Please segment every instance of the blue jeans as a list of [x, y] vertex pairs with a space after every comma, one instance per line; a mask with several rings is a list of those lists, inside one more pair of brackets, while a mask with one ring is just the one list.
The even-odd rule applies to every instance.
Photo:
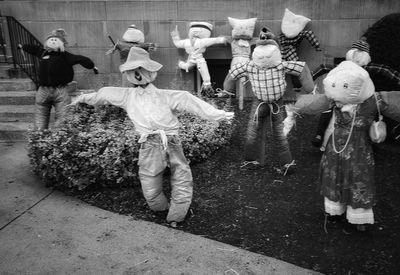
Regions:
[[70, 97], [68, 93], [67, 86], [57, 87], [52, 87], [40, 86], [36, 93], [35, 100], [35, 128], [39, 130], [48, 129], [50, 117], [51, 109], [54, 105], [55, 111], [55, 119], [56, 121], [61, 117], [66, 105], [70, 103]]
[[[167, 217], [167, 222], [180, 222], [184, 220], [191, 204], [193, 192], [193, 181], [190, 167], [184, 155], [181, 143], [178, 136], [168, 136], [168, 148], [164, 150], [159, 134], [153, 134], [148, 137], [146, 141], [142, 143], [139, 153], [139, 176], [144, 196], [151, 210], [156, 211], [163, 211], [169, 209]], [[163, 173], [168, 165], [171, 171], [171, 199], [170, 205], [163, 191], [162, 182], [163, 184]]]
[[[254, 97], [251, 109], [251, 116], [249, 120], [245, 145], [245, 161], [254, 161], [258, 159], [261, 151], [261, 126], [267, 119], [271, 121], [272, 135], [272, 142], [273, 148], [270, 149], [277, 154], [277, 158], [280, 166], [291, 163], [293, 159], [290, 150], [288, 141], [283, 132], [283, 123], [284, 117], [283, 112], [281, 109], [283, 100], [281, 99], [270, 105], [266, 103], [261, 105], [259, 104], [263, 102], [255, 98]], [[257, 110], [258, 106], [258, 110], [257, 115], [255, 115]], [[272, 110], [270, 106], [272, 106]]]

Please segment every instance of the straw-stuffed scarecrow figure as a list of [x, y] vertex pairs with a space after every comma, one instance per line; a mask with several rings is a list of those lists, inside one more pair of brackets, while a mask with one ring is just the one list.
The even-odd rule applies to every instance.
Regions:
[[[105, 87], [95, 93], [80, 95], [73, 103], [83, 102], [91, 105], [110, 104], [124, 108], [140, 136], [139, 143], [141, 144], [138, 163], [139, 169], [139, 176], [144, 196], [151, 210], [156, 211], [168, 211], [167, 221], [173, 225], [184, 220], [191, 204], [193, 192], [193, 184], [190, 166], [183, 153], [178, 131], [180, 125], [176, 113], [182, 111], [186, 111], [210, 120], [232, 119], [234, 114], [216, 108], [186, 91], [159, 89], [152, 84], [162, 66], [160, 63], [150, 59], [148, 52], [138, 47], [132, 47], [130, 51], [126, 62], [120, 66], [120, 70], [134, 86], [130, 87]], [[169, 201], [163, 192], [163, 173], [168, 165], [171, 171], [171, 198]]]
[[[305, 30], [306, 25], [312, 20], [304, 16], [295, 14], [288, 9], [285, 10], [281, 25], [281, 33], [278, 37], [278, 39], [282, 54], [282, 59], [286, 61], [299, 61], [298, 49], [303, 39], [306, 39], [310, 44], [313, 47], [318, 51], [321, 51], [320, 44], [317, 38], [312, 30]], [[290, 78], [292, 82], [294, 92], [300, 92], [301, 84], [297, 77], [291, 76]], [[297, 95], [290, 90], [285, 97], [286, 100], [291, 101], [295, 101], [296, 96]]]
[[292, 157], [286, 137], [283, 133], [283, 121], [284, 115], [282, 98], [286, 90], [286, 85], [285, 74], [291, 74], [299, 76], [305, 90], [309, 92], [313, 90], [314, 86], [309, 69], [305, 62], [295, 61], [282, 61], [281, 54], [279, 47], [275, 40], [269, 39], [258, 41], [252, 55], [252, 60], [234, 65], [225, 78], [224, 89], [230, 92], [234, 91], [235, 84], [235, 80], [243, 77], [247, 77], [251, 83], [253, 92], [257, 99], [253, 100], [251, 112], [252, 119], [249, 121], [245, 146], [245, 165], [249, 163], [257, 164], [258, 156], [262, 148], [259, 147], [262, 145], [257, 142], [261, 133], [261, 123], [269, 118], [272, 124], [273, 138], [277, 148], [273, 148], [277, 154], [277, 159], [276, 170], [284, 174], [292, 172], [294, 161]]
[[205, 22], [191, 22], [187, 39], [181, 39], [177, 27], [170, 33], [174, 44], [178, 48], [184, 48], [188, 56], [186, 61], [179, 60], [178, 65], [179, 68], [187, 72], [196, 66], [200, 74], [203, 81], [202, 90], [203, 95], [208, 96], [214, 96], [214, 91], [211, 84], [211, 79], [206, 61], [203, 55], [207, 48], [213, 45], [220, 44], [225, 44], [227, 41], [225, 37], [210, 37], [213, 26], [209, 23]]
[[23, 45], [17, 45], [20, 49], [39, 58], [39, 87], [35, 97], [35, 128], [40, 130], [49, 128], [49, 122], [51, 109], [54, 105], [55, 111], [55, 120], [57, 121], [61, 116], [66, 105], [70, 103], [70, 97], [69, 93], [75, 91], [77, 84], [73, 79], [74, 75], [73, 65], [79, 64], [87, 69], [93, 69], [95, 74], [99, 72], [90, 58], [80, 55], [76, 55], [68, 52], [64, 49], [67, 43], [65, 30], [61, 29], [57, 29], [52, 31], [46, 38], [44, 43], [44, 47], [29, 44]]
[[[376, 58], [373, 62], [371, 55], [372, 55], [372, 51], [366, 37], [362, 37], [362, 38], [354, 42], [349, 50], [346, 54], [346, 60], [352, 61], [361, 66], [368, 72], [375, 86], [375, 91], [400, 91], [400, 72], [394, 68], [400, 68], [400, 66], [390, 67], [397, 64], [388, 61], [388, 59], [382, 57]], [[321, 114], [318, 124], [316, 134], [311, 143], [322, 150], [324, 150], [330, 132], [326, 130], [331, 119], [332, 113], [330, 110]], [[319, 77], [327, 73], [334, 68], [334, 65], [328, 64], [322, 64], [312, 73], [314, 81]], [[385, 116], [385, 121], [389, 123], [389, 136], [392, 138], [398, 138], [400, 131], [396, 131], [396, 126], [398, 123], [386, 117]], [[379, 63], [376, 61], [384, 62], [388, 62], [390, 65]], [[382, 22], [381, 19], [370, 28], [374, 28], [377, 23]], [[366, 33], [370, 32], [368, 29]], [[398, 29], [400, 32], [400, 27]]]
[[321, 186], [321, 193], [324, 197], [325, 212], [330, 216], [336, 216], [345, 215], [349, 223], [355, 225], [360, 230], [365, 230], [365, 225], [374, 223], [374, 214], [372, 209], [375, 202], [375, 181], [374, 170], [375, 164], [371, 141], [382, 142], [385, 136], [384, 127], [375, 129], [374, 119], [379, 115], [385, 115], [400, 122], [400, 92], [380, 92], [376, 93], [373, 83], [367, 71], [352, 61], [343, 61], [327, 75], [323, 82], [325, 94], [311, 95], [301, 95], [295, 105], [296, 112], [300, 114], [314, 114], [329, 109], [333, 105], [333, 131], [321, 160], [319, 178]]

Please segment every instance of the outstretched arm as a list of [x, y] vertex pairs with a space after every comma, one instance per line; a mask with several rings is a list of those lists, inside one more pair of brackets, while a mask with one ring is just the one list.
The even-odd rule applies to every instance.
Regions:
[[309, 42], [317, 51], [321, 51], [320, 44], [317, 38], [313, 32], [314, 31], [308, 30], [306, 30], [301, 32], [300, 31], [299, 36], [301, 36], [305, 38], [305, 39], [309, 41]]
[[379, 64], [373, 63], [372, 62], [363, 67], [370, 73], [377, 74], [378, 74], [384, 77], [387, 80], [396, 82], [400, 87], [400, 72], [399, 72], [395, 70], [390, 67], [383, 64]]
[[184, 48], [184, 40], [181, 40], [178, 29], [178, 28], [177, 24], [175, 28], [171, 33], [171, 35], [174, 45], [178, 48]]
[[188, 92], [184, 91], [178, 91], [168, 90], [166, 91], [169, 95], [167, 99], [170, 106], [172, 110], [179, 111], [185, 111], [199, 116], [205, 119], [209, 120], [213, 120], [232, 119], [234, 115], [233, 112], [226, 112], [222, 110], [217, 109], [208, 103], [193, 95]]
[[34, 45], [28, 44], [23, 45], [19, 44], [18, 47], [19, 48], [28, 53], [38, 57], [42, 57], [41, 56], [45, 50], [44, 49], [44, 48], [38, 45]]
[[129, 89], [125, 88], [115, 87], [104, 87], [97, 92], [86, 94], [79, 95], [72, 103], [73, 105], [79, 103], [85, 103], [91, 105], [106, 105], [108, 104], [117, 106], [125, 109], [129, 94]]

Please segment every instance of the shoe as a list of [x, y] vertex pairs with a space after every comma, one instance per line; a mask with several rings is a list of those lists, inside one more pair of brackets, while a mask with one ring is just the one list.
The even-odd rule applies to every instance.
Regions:
[[322, 138], [321, 135], [316, 135], [312, 140], [311, 142], [313, 146], [318, 148], [321, 147], [323, 140], [322, 142]]
[[290, 175], [294, 173], [295, 171], [295, 167], [294, 167], [296, 164], [294, 160], [290, 163], [288, 163], [279, 168], [274, 168], [277, 173], [284, 176]]
[[365, 234], [369, 232], [370, 230], [370, 225], [366, 224], [352, 224], [347, 221], [346, 222], [343, 226], [343, 232], [346, 234], [352, 234], [356, 233]]
[[244, 161], [242, 165], [239, 167], [242, 169], [255, 170], [261, 167], [260, 163], [257, 161]]

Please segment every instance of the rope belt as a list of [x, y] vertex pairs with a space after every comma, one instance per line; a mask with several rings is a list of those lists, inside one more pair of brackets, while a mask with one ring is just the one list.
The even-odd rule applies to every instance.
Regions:
[[167, 150], [168, 146], [168, 140], [167, 135], [164, 130], [156, 130], [150, 133], [146, 133], [142, 134], [141, 135], [139, 139], [138, 143], [142, 143], [147, 141], [148, 136], [154, 134], [159, 134], [160, 136], [164, 151], [165, 150]]
[[[264, 104], [268, 104], [270, 109], [270, 113], [271, 115], [275, 115], [279, 113], [280, 112], [280, 108], [278, 104], [275, 102], [270, 103], [264, 102], [260, 102], [262, 103], [259, 103], [256, 109], [254, 116], [254, 121], [255, 119], [257, 126], [258, 124], [258, 116], [259, 108]], [[276, 105], [278, 111], [274, 112], [274, 105]], [[272, 118], [270, 115], [270, 119], [272, 120]]]

